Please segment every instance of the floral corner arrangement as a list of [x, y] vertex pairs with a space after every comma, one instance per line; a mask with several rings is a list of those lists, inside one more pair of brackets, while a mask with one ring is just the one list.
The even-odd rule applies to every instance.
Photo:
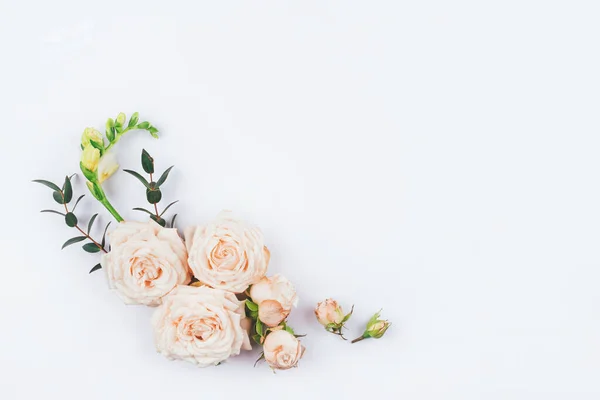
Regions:
[[[53, 198], [60, 210], [48, 209], [41, 212], [60, 215], [68, 226], [76, 231], [76, 236], [66, 241], [61, 248], [79, 244], [88, 253], [102, 255], [89, 273], [104, 269], [108, 285], [125, 304], [156, 307], [152, 320], [156, 350], [169, 359], [188, 361], [200, 367], [218, 365], [245, 350], [252, 350], [252, 344], [263, 348], [258, 361], [264, 360], [274, 370], [287, 370], [297, 366], [305, 351], [300, 338], [286, 321], [299, 300], [294, 285], [282, 275], [266, 276], [271, 255], [260, 229], [236, 218], [230, 211], [222, 211], [211, 223], [185, 228], [183, 236], [175, 226], [177, 214], [167, 219], [167, 213], [177, 201], [162, 207], [163, 190], [173, 166], [165, 170], [156, 180], [155, 161], [147, 151], [141, 150], [141, 172], [123, 169], [143, 185], [150, 209], [138, 207], [132, 209], [148, 215], [147, 221], [126, 221], [111, 203], [102, 184], [119, 170], [116, 152], [116, 146], [122, 136], [131, 131], [141, 130], [158, 139], [158, 129], [146, 121], [140, 123], [138, 113], [134, 113], [128, 120], [123, 112], [114, 119], [108, 118], [104, 135], [94, 128], [86, 128], [82, 134], [80, 168], [90, 192], [118, 224], [111, 231], [111, 222], [103, 226], [100, 237], [93, 236], [95, 222], [99, 214], [94, 214], [85, 225], [77, 216], [78, 207], [85, 195], [74, 196], [73, 175], [67, 175], [61, 185], [45, 180], [34, 181], [51, 189]], [[344, 338], [342, 331], [353, 313], [345, 314], [335, 300], [329, 299], [317, 305], [315, 312], [317, 319], [328, 331]], [[379, 312], [369, 322], [364, 334], [352, 343], [368, 338], [381, 338], [390, 326], [389, 322], [379, 320]]]

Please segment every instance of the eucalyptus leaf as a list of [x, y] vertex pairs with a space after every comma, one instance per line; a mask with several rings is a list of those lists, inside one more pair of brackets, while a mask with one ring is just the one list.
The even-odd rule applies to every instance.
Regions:
[[59, 191], [59, 193], [61, 189], [55, 184], [49, 181], [45, 180], [33, 180], [33, 182], [42, 184], [56, 191]]
[[99, 263], [95, 265], [89, 272], [89, 274], [90, 274], [102, 268], [101, 264]]
[[155, 215], [152, 212], [143, 208], [135, 207], [137, 208], [133, 208], [133, 210], [137, 211], [141, 211], [149, 214], [150, 215]]
[[152, 215], [149, 217], [163, 227], [166, 227], [166, 222], [165, 220], [161, 218], [156, 216], [157, 215]]
[[165, 182], [168, 177], [170, 172], [174, 166], [171, 166], [163, 173], [157, 182], [156, 186], [159, 187]]
[[53, 197], [55, 201], [59, 204], [64, 204], [64, 199], [62, 194], [60, 191], [56, 191], [54, 192], [53, 193]]
[[171, 206], [179, 202], [178, 200], [176, 201], [175, 201], [171, 203], [165, 208], [161, 214], [161, 216], [164, 215]]
[[160, 190], [159, 189], [153, 190], [149, 190], [149, 188], [146, 192], [148, 202], [151, 204], [156, 204], [160, 202], [162, 198], [162, 194]]
[[72, 212], [74, 212], [77, 206], [82, 199], [83, 197], [84, 199], [85, 195], [81, 195], [76, 201], [74, 207], [73, 206]]
[[104, 249], [106, 242], [106, 237], [107, 231], [112, 221], [110, 221], [106, 226], [104, 231], [101, 244]]
[[147, 189], [150, 189], [150, 183], [141, 175], [135, 171], [124, 169], [123, 171], [128, 173], [132, 175], [137, 178], [140, 182], [142, 182]]
[[71, 212], [70, 212], [65, 215], [65, 220], [66, 224], [70, 227], [74, 227], [77, 225], [78, 221], [77, 217]]
[[97, 253], [102, 250], [95, 244], [93, 243], [87, 243], [82, 247], [83, 249], [84, 250], [89, 253]]
[[149, 174], [153, 174], [154, 172], [154, 160], [145, 149], [142, 152], [141, 160], [144, 171]]
[[98, 216], [98, 212], [91, 217], [91, 218], [88, 224], [87, 234], [89, 235], [93, 226], [93, 225], [95, 221]]
[[68, 175], [65, 179], [65, 180], [63, 188], [64, 202], [67, 204], [71, 202], [73, 195], [73, 193], [71, 181]]
[[175, 222], [178, 215], [179, 214], [175, 214], [172, 219], [171, 222], [170, 226], [172, 227], [170, 228], [175, 228]]
[[78, 236], [70, 239], [63, 244], [62, 249], [63, 249], [73, 244], [86, 240], [88, 238], [85, 236]]
[[43, 210], [39, 212], [44, 213], [52, 213], [60, 215], [64, 217], [66, 216], [65, 214], [54, 210]]

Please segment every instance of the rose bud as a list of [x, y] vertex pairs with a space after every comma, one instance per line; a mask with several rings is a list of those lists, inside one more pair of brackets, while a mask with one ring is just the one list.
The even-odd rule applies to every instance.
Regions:
[[285, 330], [278, 330], [267, 335], [263, 347], [264, 357], [266, 361], [272, 369], [281, 370], [285, 370], [296, 367], [299, 361], [303, 356], [305, 349], [297, 338], [292, 334]]
[[354, 306], [349, 314], [345, 315], [341, 306], [333, 299], [328, 299], [318, 304], [315, 310], [315, 314], [319, 323], [323, 325], [327, 331], [339, 335], [345, 340], [341, 330], [344, 328], [344, 324], [349, 320], [353, 313]]
[[81, 143], [84, 149], [85, 148], [90, 145], [91, 140], [92, 141], [103, 146], [104, 146], [104, 141], [102, 136], [100, 132], [93, 128], [89, 127], [84, 130], [84, 131], [82, 135], [81, 142]]
[[276, 327], [287, 318], [291, 311], [292, 307], [297, 305], [298, 299], [294, 288], [290, 281], [278, 274], [270, 278], [264, 277], [250, 288], [250, 296], [252, 301], [258, 305], [258, 317], [263, 323], [269, 327]]
[[365, 339], [372, 338], [378, 339], [382, 337], [386, 332], [391, 325], [391, 323], [385, 320], [378, 320], [381, 314], [381, 310], [368, 321], [366, 329], [362, 336], [352, 341], [354, 343], [361, 341]]

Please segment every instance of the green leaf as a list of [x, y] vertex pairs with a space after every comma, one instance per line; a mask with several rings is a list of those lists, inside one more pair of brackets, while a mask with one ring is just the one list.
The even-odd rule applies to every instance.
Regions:
[[161, 176], [157, 182], [156, 187], [158, 187], [158, 188], [165, 182], [168, 177], [171, 170], [174, 166], [172, 166], [166, 170]]
[[73, 195], [73, 193], [71, 181], [68, 175], [65, 179], [64, 186], [63, 185], [64, 202], [68, 204], [69, 203], [71, 202]]
[[63, 244], [62, 249], [63, 249], [73, 244], [86, 240], [87, 237], [85, 236], [77, 236], [79, 237], [74, 237], [70, 239]]
[[[252, 338], [255, 342], [256, 343], [260, 345], [262, 345], [261, 340], [261, 336], [257, 334], [256, 334], [252, 336]], [[258, 362], [257, 363], [261, 360], [260, 359], [256, 361]]]
[[76, 215], [71, 212], [70, 212], [66, 214], [65, 219], [66, 224], [70, 227], [74, 227], [77, 225], [78, 221]]
[[89, 170], [81, 163], [80, 164], [80, 168], [82, 172], [87, 180], [93, 182], [97, 180], [97, 175], [96, 173]]
[[171, 223], [170, 227], [171, 225], [171, 228], [175, 228], [175, 222], [178, 215], [179, 214], [175, 214], [172, 219]]
[[141, 160], [144, 171], [149, 174], [153, 174], [154, 172], [154, 160], [145, 149], [142, 152]]
[[354, 311], [354, 305], [353, 305], [350, 313], [345, 316], [341, 323], [342, 325], [348, 321], [352, 316]]
[[98, 216], [98, 212], [91, 217], [91, 218], [88, 225], [87, 234], [89, 235], [93, 226], [93, 225], [95, 221]]
[[108, 139], [111, 143], [114, 141], [115, 137], [115, 129], [114, 131], [115, 124], [114, 120], [111, 118], [109, 118], [106, 123], [106, 135]]
[[102, 268], [101, 264], [99, 263], [95, 265], [89, 272], [89, 274], [90, 274]]
[[90, 141], [91, 146], [99, 150], [101, 157], [104, 153], [104, 148], [103, 144], [98, 143], [94, 141]]
[[65, 203], [64, 200], [62, 193], [60, 191], [57, 191], [53, 192], [53, 197], [55, 201], [59, 204], [63, 204]]
[[157, 133], [159, 132], [158, 129], [153, 126], [150, 126], [148, 129], [148, 131], [153, 137], [158, 138], [158, 137]]
[[178, 200], [176, 201], [175, 201], [171, 203], [165, 208], [161, 214], [161, 216], [164, 215], [171, 206], [179, 202]]
[[152, 212], [143, 208], [133, 208], [133, 210], [138, 211], [140, 211], [148, 213], [150, 215], [155, 215]]
[[81, 195], [76, 201], [74, 206], [72, 210], [72, 212], [74, 212], [77, 206], [82, 199], [83, 197], [84, 199], [85, 195]]
[[161, 218], [156, 216], [157, 215], [152, 215], [149, 217], [163, 227], [166, 227], [166, 222], [165, 220]]
[[145, 130], [149, 128], [151, 126], [149, 122], [145, 121], [143, 122], [142, 122], [137, 125], [137, 129], [140, 129]]
[[152, 190], [148, 189], [146, 192], [148, 202], [151, 204], [156, 204], [160, 202], [162, 198], [162, 194], [160, 190], [156, 189], [157, 190]]
[[246, 307], [251, 311], [258, 311], [258, 304], [255, 303], [249, 299], [246, 299]]
[[89, 244], [85, 244], [82, 248], [84, 248], [82, 249], [89, 253], [96, 253], [102, 250], [95, 244], [93, 243], [87, 243]]
[[295, 336], [295, 332], [294, 331], [289, 325], [285, 324], [285, 328], [284, 329], [289, 333]]
[[256, 333], [262, 337], [264, 336], [264, 327], [263, 323], [259, 320], [257, 320], [255, 326]]
[[39, 212], [44, 213], [52, 213], [60, 215], [64, 217], [66, 216], [65, 214], [54, 210], [43, 210]]
[[147, 189], [150, 189], [150, 183], [141, 175], [135, 171], [124, 169], [123, 171], [128, 173], [132, 175], [142, 182]]
[[130, 119], [128, 124], [128, 128], [130, 128], [134, 127], [137, 123], [139, 119], [139, 114], [140, 113], [136, 112], [134, 113], [133, 113]]
[[101, 244], [104, 249], [106, 242], [106, 236], [108, 228], [110, 225], [112, 221], [110, 221], [106, 226], [104, 231]]
[[44, 185], [56, 191], [60, 191], [61, 189], [55, 184], [49, 181], [43, 180], [34, 180], [31, 182], [39, 183]]

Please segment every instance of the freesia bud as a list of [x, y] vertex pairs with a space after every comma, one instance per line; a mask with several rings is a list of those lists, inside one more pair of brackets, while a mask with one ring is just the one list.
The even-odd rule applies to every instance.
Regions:
[[119, 113], [115, 121], [115, 124], [121, 126], [123, 126], [124, 125], [126, 120], [126, 116], [123, 112]]
[[342, 334], [342, 329], [344, 328], [344, 324], [350, 319], [353, 313], [354, 306], [349, 314], [345, 315], [342, 308], [334, 299], [328, 299], [318, 304], [315, 310], [315, 314], [319, 323], [323, 325], [327, 331], [339, 335], [345, 339]]
[[111, 152], [108, 152], [100, 159], [98, 167], [98, 182], [101, 184], [113, 175], [119, 168], [115, 154]]
[[88, 170], [92, 172], [96, 172], [100, 159], [100, 151], [91, 145], [88, 145], [83, 151], [81, 157], [81, 162], [84, 167]]
[[81, 143], [84, 148], [89, 146], [91, 141], [92, 141], [103, 146], [104, 146], [104, 141], [101, 133], [97, 130], [93, 128], [89, 127], [84, 130], [83, 135], [82, 133]]
[[384, 335], [391, 325], [390, 321], [384, 320], [379, 320], [382, 311], [378, 311], [369, 321], [366, 329], [362, 336], [351, 342], [354, 343], [365, 339], [372, 338], [378, 339], [384, 336]]

